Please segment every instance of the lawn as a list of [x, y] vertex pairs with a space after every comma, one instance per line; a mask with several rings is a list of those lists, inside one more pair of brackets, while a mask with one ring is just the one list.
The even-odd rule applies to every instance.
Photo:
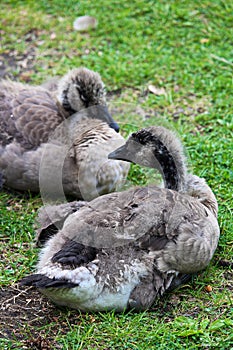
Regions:
[[[43, 204], [39, 195], [4, 190], [0, 192], [0, 207], [1, 247], [0, 254], [1, 268], [0, 349], [171, 349], [233, 349], [233, 247], [232, 213], [233, 207], [232, 193], [233, 175], [232, 165], [233, 153], [233, 106], [232, 102], [233, 80], [233, 2], [229, 0], [170, 0], [137, 0], [129, 2], [116, 0], [89, 1], [59, 0], [45, 1], [1, 0], [0, 15], [0, 77], [9, 78], [31, 84], [40, 84], [49, 77], [63, 74], [72, 67], [85, 66], [99, 72], [106, 84], [110, 109], [114, 117], [121, 125], [122, 133], [125, 137], [131, 132], [146, 125], [162, 124], [168, 125], [177, 130], [187, 150], [191, 171], [205, 178], [217, 197], [219, 205], [219, 222], [221, 229], [219, 245], [211, 264], [188, 284], [165, 296], [148, 311], [141, 313], [127, 313], [117, 314], [113, 312], [92, 314], [56, 307], [36, 291], [21, 289], [17, 282], [35, 269], [38, 251], [33, 245], [34, 234], [33, 224], [37, 209]], [[98, 20], [97, 28], [81, 33], [73, 30], [73, 21], [80, 15], [92, 15]], [[133, 165], [128, 178], [128, 185], [137, 184], [142, 185], [151, 181], [152, 173]]]

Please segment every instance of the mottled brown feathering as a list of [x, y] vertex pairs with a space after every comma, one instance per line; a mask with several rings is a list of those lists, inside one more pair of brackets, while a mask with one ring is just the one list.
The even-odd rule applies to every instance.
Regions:
[[[4, 185], [19, 190], [30, 190], [36, 192], [40, 190], [39, 180], [41, 175], [43, 183], [51, 183], [51, 192], [54, 192], [53, 183], [57, 183], [46, 177], [50, 174], [56, 175], [58, 165], [63, 169], [63, 178], [59, 181], [63, 183], [64, 192], [78, 199], [86, 196], [91, 199], [103, 193], [107, 193], [116, 189], [127, 173], [129, 166], [120, 162], [116, 163], [107, 159], [108, 153], [117, 147], [115, 143], [110, 146], [112, 140], [117, 140], [123, 143], [123, 138], [115, 132], [120, 130], [108, 112], [105, 97], [104, 85], [99, 74], [85, 68], [79, 68], [69, 71], [57, 84], [57, 91], [50, 92], [46, 87], [25, 85], [20, 83], [4, 80], [0, 82], [0, 175]], [[91, 187], [90, 196], [84, 180], [81, 190], [78, 181], [80, 167], [90, 179]], [[89, 146], [91, 139], [95, 145], [98, 156], [96, 161], [93, 156]], [[85, 152], [78, 147], [77, 140], [87, 147]], [[89, 157], [92, 164], [85, 160]], [[43, 171], [48, 168], [47, 174]], [[84, 136], [83, 130], [87, 129]], [[56, 192], [53, 199], [56, 199]], [[104, 140], [109, 140], [108, 144]]]
[[0, 85], [0, 130], [1, 138], [0, 145], [5, 146], [14, 141], [19, 143], [25, 150], [33, 149], [42, 143], [48, 141], [49, 135], [65, 118], [66, 115], [59, 104], [50, 93], [50, 92], [40, 87], [32, 86], [31, 87], [25, 86], [20, 83], [8, 81], [2, 81]]

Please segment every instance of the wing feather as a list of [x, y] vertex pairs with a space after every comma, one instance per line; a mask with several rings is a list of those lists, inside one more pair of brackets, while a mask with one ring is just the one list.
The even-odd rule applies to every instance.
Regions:
[[31, 149], [47, 141], [50, 135], [60, 123], [64, 120], [64, 116], [61, 111], [62, 110], [58, 103], [50, 92], [38, 87], [34, 87], [22, 89], [20, 85], [15, 85], [15, 90], [5, 91], [3, 90], [0, 95], [0, 130], [2, 137], [1, 143], [5, 145], [9, 143], [14, 139], [19, 142], [27, 149]]

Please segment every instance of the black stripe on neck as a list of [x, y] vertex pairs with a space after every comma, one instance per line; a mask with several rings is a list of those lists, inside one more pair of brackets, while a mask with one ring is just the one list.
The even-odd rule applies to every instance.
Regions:
[[165, 183], [165, 187], [173, 190], [178, 191], [179, 185], [179, 179], [177, 167], [173, 157], [166, 147], [160, 140], [155, 137], [153, 137], [153, 141], [152, 141], [154, 146], [153, 149], [153, 153], [159, 164], [161, 168]]

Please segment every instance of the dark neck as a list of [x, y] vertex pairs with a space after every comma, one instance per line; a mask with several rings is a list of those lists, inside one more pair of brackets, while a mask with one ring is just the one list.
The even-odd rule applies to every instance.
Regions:
[[154, 137], [151, 140], [154, 146], [153, 149], [153, 153], [159, 164], [159, 167], [163, 177], [165, 183], [165, 187], [173, 190], [178, 191], [180, 186], [179, 181], [180, 178], [176, 163], [172, 155], [166, 147], [158, 138]]

